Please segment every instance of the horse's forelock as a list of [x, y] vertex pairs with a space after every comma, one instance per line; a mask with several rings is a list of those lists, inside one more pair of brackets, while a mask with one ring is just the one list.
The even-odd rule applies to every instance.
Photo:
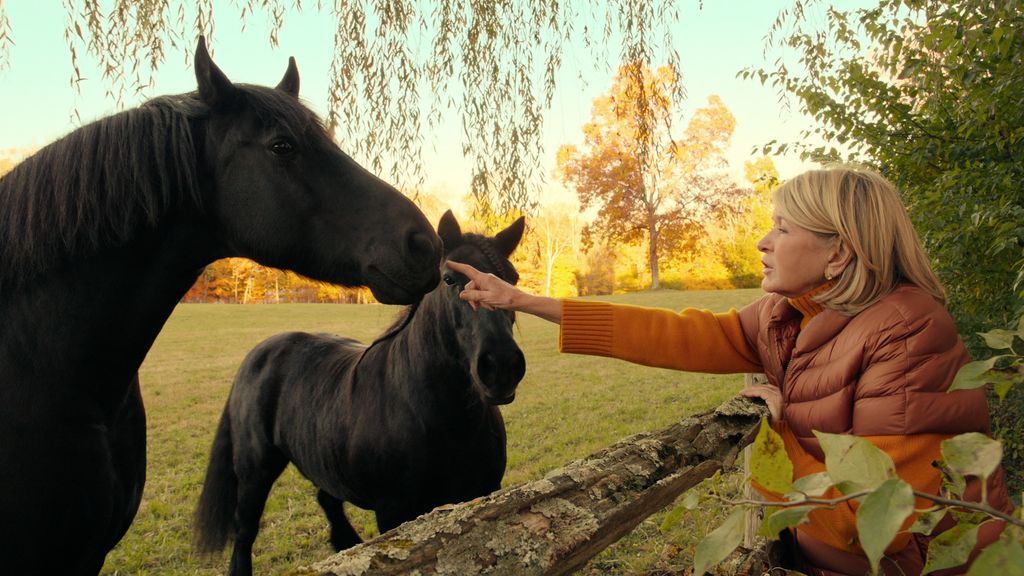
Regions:
[[241, 84], [236, 86], [240, 89], [241, 96], [246, 102], [247, 106], [257, 117], [264, 126], [277, 126], [296, 140], [315, 139], [325, 144], [330, 142], [330, 138], [320, 119], [293, 96], [279, 90], [258, 86]]
[[471, 233], [463, 234], [463, 244], [469, 244], [477, 248], [485, 257], [488, 263], [493, 269], [495, 274], [507, 282], [514, 285], [518, 283], [519, 275], [516, 269], [507, 258], [501, 256], [495, 248], [493, 239], [482, 235]]

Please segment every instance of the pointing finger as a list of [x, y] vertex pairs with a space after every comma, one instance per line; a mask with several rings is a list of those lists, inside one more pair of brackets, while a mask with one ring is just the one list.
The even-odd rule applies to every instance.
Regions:
[[472, 280], [476, 280], [481, 274], [477, 269], [470, 265], [448, 260], [450, 261], [446, 261], [446, 266], [455, 271], [463, 274]]

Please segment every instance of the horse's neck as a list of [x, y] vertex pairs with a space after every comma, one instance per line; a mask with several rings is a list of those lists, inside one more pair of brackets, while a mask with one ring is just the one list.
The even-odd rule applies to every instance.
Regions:
[[[197, 244], [202, 235], [194, 228], [176, 225], [159, 227], [120, 247], [102, 249], [97, 253], [56, 267], [16, 288], [5, 287], [0, 299], [0, 315], [8, 319], [8, 337], [0, 337], [0, 362], [28, 361], [35, 365], [21, 374], [43, 388], [50, 382], [76, 383], [91, 390], [89, 394], [104, 407], [117, 403], [127, 389], [159, 331], [179, 300], [202, 270], [205, 250]], [[18, 359], [18, 354], [31, 353], [31, 359]]]
[[[459, 362], [460, 353], [453, 328], [447, 325], [447, 321], [434, 312], [436, 303], [432, 303], [425, 299], [408, 324], [388, 339], [378, 343], [368, 353], [376, 357], [375, 363], [388, 373], [386, 379], [390, 385], [408, 388], [407, 393], [441, 397], [449, 397], [458, 394], [468, 386], [469, 378]], [[435, 295], [427, 295], [428, 299]]]

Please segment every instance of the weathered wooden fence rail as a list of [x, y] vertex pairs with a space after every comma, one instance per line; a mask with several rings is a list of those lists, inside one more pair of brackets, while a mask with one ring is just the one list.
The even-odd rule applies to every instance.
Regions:
[[752, 441], [760, 421], [769, 414], [763, 402], [735, 397], [709, 412], [689, 417], [663, 430], [633, 435], [588, 457], [552, 471], [542, 479], [503, 490], [471, 502], [432, 511], [374, 539], [314, 565], [310, 571], [319, 575], [348, 576], [414, 574], [459, 575], [483, 574], [524, 576], [568, 574], [581, 567], [594, 555], [633, 529], [638, 523], [722, 468], [732, 466], [743, 447]]

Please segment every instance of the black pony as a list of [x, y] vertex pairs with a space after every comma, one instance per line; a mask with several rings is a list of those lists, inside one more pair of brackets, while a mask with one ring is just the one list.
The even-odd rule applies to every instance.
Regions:
[[195, 56], [198, 92], [157, 98], [142, 106], [86, 125], [37, 152], [0, 180], [0, 572], [15, 574], [97, 574], [108, 552], [126, 532], [140, 503], [145, 475], [145, 416], [136, 372], [169, 314], [207, 264], [221, 257], [242, 256], [335, 284], [368, 284], [381, 301], [409, 304], [437, 285], [441, 245], [429, 222], [408, 199], [355, 163], [333, 143], [314, 114], [298, 101], [299, 76], [293, 59], [277, 89], [233, 84], [212, 62], [201, 38]]
[[[251, 351], [239, 369], [218, 429], [196, 515], [196, 545], [202, 553], [221, 551], [233, 534], [235, 539], [230, 575], [251, 575], [251, 552], [269, 490], [290, 461], [319, 488], [317, 497], [331, 525], [331, 542], [337, 551], [361, 542], [343, 512], [343, 501], [374, 510], [381, 533], [442, 504], [465, 501], [499, 489], [506, 462], [504, 422], [496, 405], [510, 403], [525, 372], [525, 360], [512, 335], [513, 314], [506, 311], [474, 311], [458, 296], [467, 278], [444, 269], [444, 281], [368, 347], [350, 339], [326, 334], [286, 333], [269, 338]], [[442, 217], [438, 230], [450, 259], [465, 262], [514, 284], [519, 277], [507, 259], [522, 237], [524, 222], [521, 218], [493, 238], [463, 233], [450, 211]]]

